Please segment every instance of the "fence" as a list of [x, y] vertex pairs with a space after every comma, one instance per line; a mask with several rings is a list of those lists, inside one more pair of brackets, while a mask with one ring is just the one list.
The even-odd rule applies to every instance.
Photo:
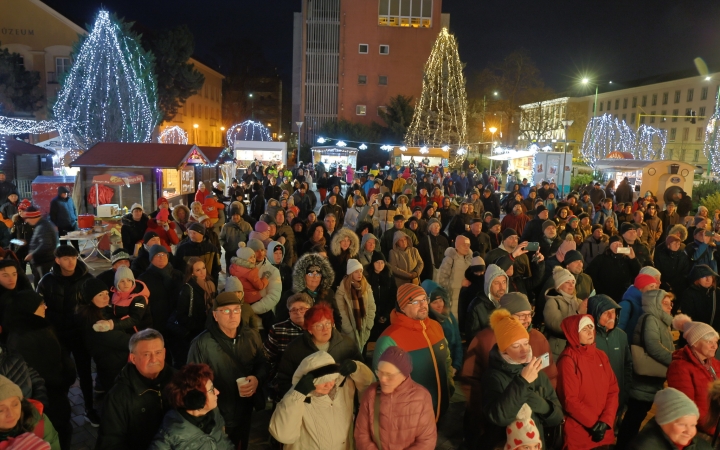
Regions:
[[19, 180], [17, 179], [12, 182], [17, 186], [20, 199], [26, 198], [28, 199], [32, 199], [32, 189], [31, 185], [33, 180], [27, 179], [21, 179]]

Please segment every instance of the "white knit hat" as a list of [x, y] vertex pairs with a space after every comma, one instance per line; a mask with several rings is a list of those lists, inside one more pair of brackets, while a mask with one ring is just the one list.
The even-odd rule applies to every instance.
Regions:
[[553, 270], [552, 274], [554, 282], [555, 289], [559, 288], [562, 284], [568, 281], [575, 283], [575, 279], [572, 273], [566, 269], [560, 266], [556, 266]]
[[700, 340], [703, 339], [716, 338], [720, 338], [720, 335], [716, 332], [712, 326], [701, 322], [693, 322], [691, 318], [684, 314], [678, 314], [673, 318], [672, 323], [673, 328], [683, 332], [683, 336], [688, 343], [692, 346]]
[[639, 274], [646, 274], [651, 276], [654, 278], [659, 279], [661, 278], [661, 274], [659, 270], [651, 266], [644, 266], [639, 272]]
[[358, 270], [363, 270], [363, 267], [361, 263], [356, 259], [349, 259], [347, 263], [347, 265], [346, 274], [349, 275], [353, 273]]
[[594, 329], [594, 323], [590, 316], [589, 315], [585, 315], [580, 319], [579, 323], [578, 330], [579, 333], [584, 328], [589, 325], [593, 327]]
[[539, 431], [532, 418], [532, 410], [527, 404], [523, 404], [516, 416], [516, 421], [513, 421], [507, 428], [507, 444], [504, 450], [514, 450], [524, 445], [531, 446], [542, 442]]

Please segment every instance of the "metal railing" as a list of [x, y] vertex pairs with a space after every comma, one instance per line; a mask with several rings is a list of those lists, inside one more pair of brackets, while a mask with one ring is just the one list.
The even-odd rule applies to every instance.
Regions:
[[25, 199], [23, 198], [32, 199], [32, 180], [28, 179], [17, 179], [12, 182], [17, 186], [20, 199]]

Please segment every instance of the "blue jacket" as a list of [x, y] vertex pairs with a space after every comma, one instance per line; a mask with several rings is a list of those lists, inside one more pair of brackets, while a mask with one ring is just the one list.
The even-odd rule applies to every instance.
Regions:
[[524, 199], [528, 197], [531, 187], [532, 186], [528, 183], [527, 185], [520, 184], [519, 186], [519, 190], [523, 198]]
[[604, 209], [600, 209], [595, 215], [593, 220], [593, 224], [597, 224], [604, 225], [605, 220], [609, 217], [611, 217], [614, 219], [615, 227], [619, 229], [619, 224], [617, 216], [614, 212]]
[[[74, 203], [67, 188], [61, 185], [58, 189], [58, 196], [53, 199], [50, 204], [50, 220], [61, 230], [74, 230], [77, 226], [77, 214]], [[59, 196], [64, 193], [68, 193], [68, 197], [64, 199]]]
[[440, 323], [448, 343], [453, 367], [459, 372], [461, 370], [463, 361], [463, 354], [462, 339], [460, 334], [458, 321], [451, 311], [449, 311], [450, 299], [448, 292], [442, 287], [429, 278], [422, 282], [421, 286], [425, 291], [430, 302], [439, 295], [443, 298], [448, 315], [436, 313], [432, 308], [429, 309], [430, 313], [430, 318]]
[[636, 327], [638, 320], [643, 313], [642, 306], [642, 292], [633, 285], [631, 285], [625, 292], [619, 305], [621, 308], [618, 322], [618, 326], [628, 335], [632, 336]]
[[464, 177], [458, 176], [456, 183], [455, 181], [456, 192], [457, 190], [457, 195], [461, 196], [465, 196], [467, 192], [469, 184], [469, 181], [467, 177]]

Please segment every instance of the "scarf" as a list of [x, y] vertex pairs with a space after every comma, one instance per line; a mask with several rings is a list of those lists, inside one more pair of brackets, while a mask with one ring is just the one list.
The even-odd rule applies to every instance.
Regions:
[[706, 358], [704, 362], [694, 349], [690, 349], [694, 355], [698, 360], [704, 369], [705, 368], [711, 375], [713, 380], [717, 380], [717, 375], [711, 364], [712, 358]]
[[512, 365], [527, 364], [532, 360], [533, 356], [532, 352], [532, 348], [530, 348], [528, 355], [525, 361], [521, 362], [518, 362], [512, 359], [505, 353], [501, 353], [501, 355], [505, 362]]
[[361, 331], [363, 328], [363, 319], [366, 315], [366, 311], [364, 301], [362, 297], [363, 287], [365, 286], [362, 278], [360, 282], [353, 281], [351, 275], [345, 275], [343, 282], [345, 291], [350, 294], [352, 301], [352, 311], [356, 326], [356, 330]]
[[[126, 292], [122, 292], [118, 291], [115, 287], [111, 287], [111, 291], [113, 292], [111, 302], [115, 306], [126, 307], [130, 305], [133, 299], [138, 296], [144, 296], [149, 303], [149, 297], [150, 293], [146, 285], [142, 281], [136, 280], [134, 285], [132, 289]], [[142, 288], [139, 292], [135, 292], [137, 287], [138, 285]]]
[[204, 292], [204, 298], [206, 310], [211, 309], [212, 303], [213, 298], [215, 294], [215, 287], [214, 283], [206, 278], [202, 280], [197, 278], [198, 277], [193, 276], [193, 279], [197, 284]]

